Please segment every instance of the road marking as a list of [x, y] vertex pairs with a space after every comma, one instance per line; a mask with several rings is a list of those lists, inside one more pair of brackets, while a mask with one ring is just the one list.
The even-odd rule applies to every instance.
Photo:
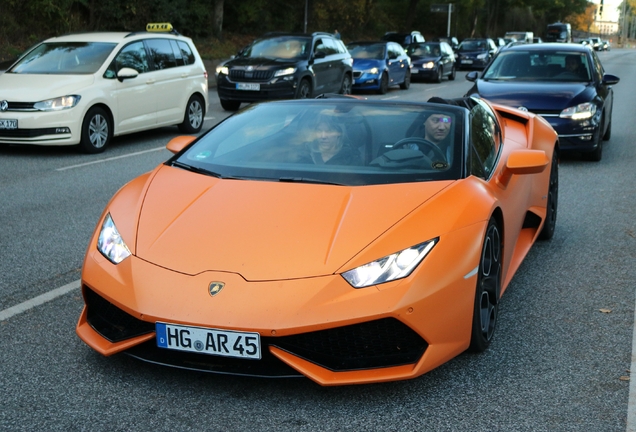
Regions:
[[392, 97], [381, 98], [381, 100], [387, 100], [396, 99], [400, 97], [398, 96], [390, 96]]
[[79, 288], [80, 286], [80, 280], [77, 280], [68, 284], [50, 291], [19, 304], [11, 307], [4, 310], [0, 311], [0, 321], [6, 320], [14, 316], [53, 300], [59, 297]]
[[[632, 377], [631, 373], [636, 371], [636, 318], [635, 318], [632, 343], [632, 350], [630, 372], [629, 396], [628, 401], [628, 408], [627, 425], [626, 432], [636, 432], [636, 373]], [[635, 317], [636, 317], [636, 307], [635, 309]]]
[[63, 171], [67, 170], [96, 164], [103, 163], [115, 160], [134, 156], [166, 149], [166, 146], [160, 147], [148, 150], [136, 152], [124, 155], [112, 157], [90, 162], [59, 168], [56, 169], [56, 171]]

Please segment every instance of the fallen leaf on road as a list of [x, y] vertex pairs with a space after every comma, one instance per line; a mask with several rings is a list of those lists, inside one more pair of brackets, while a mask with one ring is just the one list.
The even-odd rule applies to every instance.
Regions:
[[628, 376], [621, 376], [619, 379], [622, 381], [630, 381], [630, 377]]
[[604, 313], [611, 313], [612, 311], [611, 309], [607, 309], [603, 308], [598, 310], [601, 312]]

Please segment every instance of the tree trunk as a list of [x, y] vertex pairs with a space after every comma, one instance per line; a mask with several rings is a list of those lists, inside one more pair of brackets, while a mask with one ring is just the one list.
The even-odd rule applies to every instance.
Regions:
[[401, 31], [409, 32], [413, 30], [412, 26], [414, 21], [416, 17], [416, 8], [419, 1], [420, 0], [409, 0], [409, 4], [407, 9], [407, 13], [405, 23], [405, 28]]
[[224, 4], [224, 0], [214, 0], [214, 5], [213, 24], [212, 29], [214, 36], [218, 38], [218, 39], [222, 39], [223, 10]]

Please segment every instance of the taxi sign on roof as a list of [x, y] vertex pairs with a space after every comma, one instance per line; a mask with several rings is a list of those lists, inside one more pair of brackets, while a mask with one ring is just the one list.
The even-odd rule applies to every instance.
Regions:
[[158, 32], [168, 32], [173, 30], [171, 23], [149, 23], [148, 25], [147, 23], [146, 31], [151, 32], [151, 31]]

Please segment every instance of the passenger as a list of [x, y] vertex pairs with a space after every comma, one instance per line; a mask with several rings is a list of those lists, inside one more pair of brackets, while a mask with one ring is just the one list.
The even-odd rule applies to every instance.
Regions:
[[580, 70], [581, 62], [579, 56], [575, 55], [567, 55], [565, 59], [565, 68], [567, 72], [570, 72], [578, 75]]
[[344, 135], [342, 127], [334, 121], [327, 119], [319, 120], [316, 130], [316, 137], [313, 141], [309, 143], [309, 152], [310, 160], [315, 164], [359, 165], [361, 162], [360, 156], [351, 146], [344, 142]]

